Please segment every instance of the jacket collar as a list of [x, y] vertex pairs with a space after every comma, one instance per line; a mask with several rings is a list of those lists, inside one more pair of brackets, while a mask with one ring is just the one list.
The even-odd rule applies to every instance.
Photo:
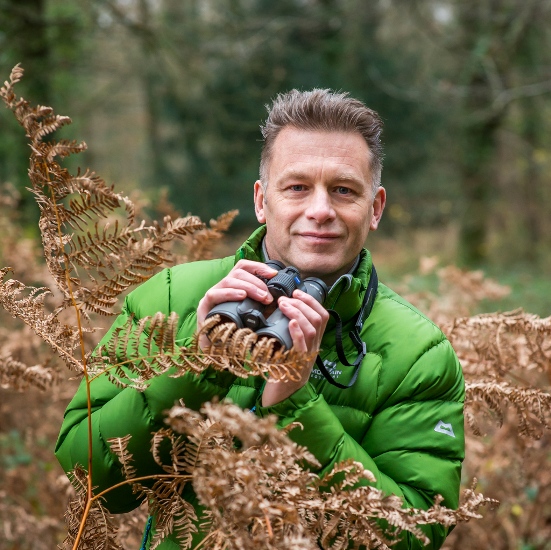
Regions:
[[[371, 253], [366, 249], [362, 249], [358, 264], [353, 274], [342, 275], [331, 287], [324, 304], [326, 308], [335, 310], [339, 315], [343, 323], [343, 328], [350, 330], [346, 325], [353, 319], [360, 309], [367, 286], [371, 272], [372, 264]], [[264, 225], [255, 230], [252, 234], [238, 250], [235, 255], [235, 262], [241, 259], [246, 259], [256, 261], [263, 261], [262, 241], [266, 233], [266, 226]], [[331, 343], [325, 341], [335, 324], [334, 320], [330, 318], [324, 339], [324, 345]]]

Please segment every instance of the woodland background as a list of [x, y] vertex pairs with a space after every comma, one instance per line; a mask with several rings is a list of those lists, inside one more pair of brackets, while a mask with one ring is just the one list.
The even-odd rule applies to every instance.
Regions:
[[[183, 0], [0, 0], [0, 80], [6, 79], [13, 65], [21, 61], [27, 72], [18, 92], [32, 102], [48, 105], [73, 118], [73, 124], [60, 132], [64, 137], [86, 140], [88, 151], [66, 162], [74, 169], [91, 167], [153, 215], [171, 208], [207, 220], [233, 208], [241, 210], [219, 254], [234, 248], [255, 225], [252, 206], [252, 184], [257, 176], [260, 147], [259, 123], [265, 115], [264, 105], [278, 92], [291, 88], [331, 87], [348, 91], [382, 114], [385, 124], [386, 161], [382, 179], [390, 198], [382, 226], [369, 242], [382, 280], [419, 298], [419, 306], [449, 302], [465, 308], [458, 315], [518, 308], [547, 318], [551, 310], [551, 215], [551, 150], [551, 1], [542, 0], [379, 0]], [[0, 549], [52, 547], [63, 538], [64, 490], [61, 473], [52, 452], [63, 410], [77, 383], [64, 377], [45, 394], [33, 389], [21, 393], [0, 389]], [[477, 474], [487, 494], [503, 500], [500, 490], [509, 490], [509, 498], [487, 523], [471, 528], [483, 547], [530, 549], [549, 547], [550, 514], [541, 501], [550, 480], [541, 476], [550, 465], [549, 434], [533, 444], [517, 437], [508, 425], [474, 444], [468, 475]], [[36, 205], [27, 190], [28, 145], [12, 114], [3, 108], [0, 112], [1, 265], [13, 267], [17, 277], [32, 285], [48, 279], [40, 259]], [[509, 292], [485, 289], [473, 300], [452, 300], [453, 287], [439, 285], [434, 264], [479, 268], [509, 288]], [[21, 358], [33, 364], [33, 349], [23, 328], [2, 317], [2, 349], [20, 348]], [[538, 382], [548, 388], [551, 371], [548, 365]], [[483, 537], [497, 531], [501, 545]], [[453, 536], [461, 543], [460, 525]], [[487, 450], [500, 446], [501, 456]]]

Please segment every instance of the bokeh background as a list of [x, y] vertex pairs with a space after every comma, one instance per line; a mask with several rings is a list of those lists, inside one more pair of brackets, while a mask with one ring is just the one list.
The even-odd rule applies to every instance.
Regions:
[[[91, 168], [153, 214], [169, 205], [183, 214], [194, 213], [206, 221], [236, 207], [240, 212], [221, 251], [233, 249], [255, 226], [251, 188], [257, 176], [265, 105], [279, 92], [294, 88], [326, 87], [349, 92], [380, 113], [384, 121], [385, 164], [382, 177], [389, 198], [381, 229], [368, 239], [382, 280], [399, 288], [405, 279], [415, 292], [432, 291], [437, 278], [419, 276], [419, 260], [480, 270], [511, 290], [475, 301], [471, 313], [518, 308], [546, 317], [551, 313], [551, 0], [0, 0], [0, 80], [6, 80], [14, 64], [21, 62], [26, 74], [17, 91], [31, 102], [53, 106], [57, 113], [70, 115], [74, 123], [62, 131], [62, 137], [87, 141], [88, 151], [66, 162], [71, 170]], [[0, 498], [19, 494], [21, 511], [43, 517], [37, 533], [59, 528], [46, 512], [60, 506], [58, 493], [48, 496], [39, 481], [61, 474], [51, 452], [63, 409], [75, 386], [63, 385], [46, 397], [0, 392]], [[39, 257], [38, 208], [27, 190], [28, 145], [11, 112], [0, 109], [0, 185], [2, 189], [2, 233], [12, 239], [0, 248], [1, 266], [14, 262], [14, 252], [30, 279], [38, 279]], [[0, 548], [28, 548], [14, 543], [18, 523], [0, 522]], [[509, 548], [545, 548], [514, 533]], [[3, 327], [4, 338], [14, 337], [12, 328]]]

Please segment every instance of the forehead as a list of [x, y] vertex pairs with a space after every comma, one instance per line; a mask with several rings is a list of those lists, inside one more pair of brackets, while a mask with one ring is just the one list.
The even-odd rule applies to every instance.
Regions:
[[294, 127], [284, 127], [274, 141], [270, 162], [270, 171], [275, 170], [279, 173], [286, 169], [296, 169], [301, 167], [316, 166], [354, 172], [361, 176], [370, 178], [370, 167], [371, 153], [368, 146], [363, 137], [359, 132], [308, 130], [298, 129]]

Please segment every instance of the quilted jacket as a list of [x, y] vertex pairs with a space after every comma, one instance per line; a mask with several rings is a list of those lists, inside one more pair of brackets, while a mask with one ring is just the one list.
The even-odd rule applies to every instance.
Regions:
[[[360, 462], [376, 476], [376, 488], [403, 497], [406, 506], [428, 508], [438, 493], [444, 497], [444, 505], [453, 508], [458, 506], [461, 465], [464, 455], [463, 407], [464, 382], [460, 365], [450, 344], [440, 330], [414, 307], [383, 284], [379, 285], [372, 312], [365, 322], [361, 334], [368, 350], [355, 383], [349, 389], [340, 389], [328, 383], [315, 367], [308, 383], [284, 401], [270, 407], [260, 405], [261, 378], [242, 379], [208, 369], [199, 375], [188, 374], [176, 379], [164, 375], [155, 378], [143, 392], [116, 386], [103, 376], [91, 383], [93, 435], [93, 484], [101, 490], [123, 480], [117, 460], [109, 451], [107, 439], [132, 434], [129, 450], [134, 454], [137, 475], [160, 473], [149, 452], [151, 433], [163, 426], [163, 412], [181, 399], [189, 408], [196, 409], [215, 396], [229, 399], [243, 408], [254, 408], [257, 415], [276, 414], [282, 427], [297, 420], [304, 428], [290, 431], [290, 438], [309, 449], [321, 464], [320, 474], [329, 471], [335, 463], [350, 458]], [[196, 328], [196, 306], [206, 291], [224, 277], [239, 259], [262, 261], [261, 243], [266, 227], [260, 227], [232, 257], [179, 265], [161, 272], [127, 296], [121, 313], [101, 342], [106, 343], [115, 328], [124, 325], [131, 316], [136, 320], [160, 311], [166, 314], [175, 311], [179, 316], [178, 344], [188, 345]], [[67, 408], [56, 448], [56, 455], [67, 472], [77, 464], [87, 465], [87, 404], [85, 387], [83, 382]], [[371, 255], [364, 248], [360, 255], [360, 262], [353, 275], [342, 276], [331, 288], [324, 305], [338, 312], [343, 322], [343, 334], [347, 335], [359, 310], [372, 267]], [[334, 322], [330, 320], [321, 344], [320, 356], [335, 380], [344, 385], [351, 379], [353, 368], [340, 365], [336, 352]], [[406, 532], [395, 548], [439, 548], [448, 532], [441, 524], [422, 527], [433, 543], [426, 547]], [[138, 504], [128, 486], [109, 492], [106, 504], [114, 514], [129, 511]], [[357, 355], [350, 338], [344, 337], [344, 350], [351, 359]], [[173, 540], [166, 539], [159, 548], [166, 550], [179, 548]], [[197, 507], [196, 498], [190, 488], [183, 496]]]

